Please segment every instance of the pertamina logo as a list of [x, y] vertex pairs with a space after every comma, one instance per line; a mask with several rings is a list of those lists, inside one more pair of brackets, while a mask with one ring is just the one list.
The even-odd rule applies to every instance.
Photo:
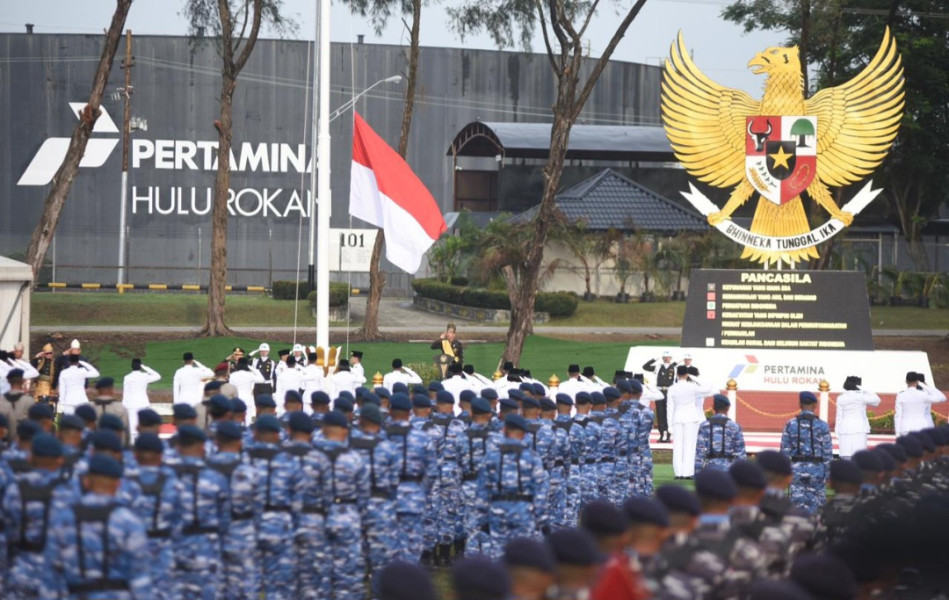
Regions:
[[[70, 142], [70, 137], [53, 137], [45, 140], [30, 162], [16, 185], [21, 186], [41, 186], [49, 184], [65, 158]], [[107, 160], [120, 140], [119, 138], [90, 138], [79, 166], [85, 168], [100, 168]], [[118, 128], [104, 107], [100, 107], [100, 115], [94, 124], [92, 133], [120, 134]], [[70, 102], [69, 105], [74, 115], [78, 119], [81, 110], [87, 105], [83, 102]]]
[[745, 357], [747, 364], [738, 363], [732, 369], [729, 375], [729, 379], [734, 379], [744, 373], [750, 374], [756, 372], [759, 366], [757, 358], [753, 355], [745, 355]]

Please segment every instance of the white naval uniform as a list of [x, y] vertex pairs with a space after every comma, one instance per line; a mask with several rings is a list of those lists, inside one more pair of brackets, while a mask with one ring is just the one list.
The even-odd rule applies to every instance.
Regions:
[[489, 378], [475, 372], [468, 376], [468, 379], [475, 391], [480, 394], [481, 390], [489, 387], [493, 388], [493, 382]]
[[896, 396], [894, 424], [897, 437], [934, 426], [931, 414], [931, 405], [945, 401], [946, 395], [925, 383], [919, 383], [918, 387], [909, 387], [900, 391]]
[[395, 370], [388, 373], [383, 377], [383, 386], [392, 392], [394, 384], [401, 382], [408, 386], [415, 384], [423, 384], [421, 377], [410, 368], [403, 366], [401, 370]]
[[311, 405], [311, 397], [314, 392], [324, 390], [324, 386], [325, 376], [323, 368], [313, 364], [309, 364], [304, 368], [301, 383], [303, 389], [302, 393], [304, 402], [304, 410], [307, 414], [311, 414], [312, 410]]
[[173, 397], [174, 403], [186, 403], [196, 407], [204, 398], [204, 380], [214, 378], [214, 372], [195, 359], [191, 364], [186, 364], [177, 370], [173, 379]]
[[568, 378], [560, 383], [558, 389], [558, 393], [566, 394], [575, 400], [576, 394], [581, 391], [589, 392], [596, 391], [589, 383], [589, 382], [580, 376]]
[[642, 386], [643, 391], [638, 401], [645, 408], [650, 408], [650, 404], [658, 400], [660, 401], [665, 399], [665, 397], [659, 389], [648, 384], [643, 383]]
[[366, 380], [365, 375], [365, 371], [363, 366], [360, 361], [360, 363], [352, 364], [350, 366], [350, 371], [359, 379], [361, 378], [364, 383]]
[[89, 402], [86, 392], [86, 379], [100, 377], [99, 371], [85, 361], [80, 360], [78, 365], [72, 365], [60, 372], [58, 389], [59, 395], [59, 411], [64, 414], [73, 414], [78, 405]]
[[30, 380], [39, 376], [39, 372], [27, 361], [10, 358], [6, 361], [0, 361], [0, 394], [4, 394], [10, 390], [10, 386], [7, 380], [7, 375], [10, 370], [17, 369], [23, 370], [23, 380]]
[[237, 389], [237, 397], [244, 402], [247, 407], [245, 415], [245, 425], [250, 425], [253, 421], [256, 415], [256, 408], [253, 391], [255, 384], [268, 382], [256, 368], [250, 367], [246, 370], [241, 369], [232, 371], [229, 376], [229, 383]]
[[285, 411], [284, 405], [286, 393], [291, 390], [295, 390], [299, 392], [302, 386], [303, 368], [296, 364], [293, 368], [287, 367], [279, 373], [276, 385], [274, 398], [277, 408], [277, 416], [283, 415]]
[[867, 440], [870, 428], [867, 412], [867, 406], [878, 406], [882, 400], [878, 395], [868, 390], [859, 389], [843, 392], [836, 398], [836, 410], [835, 431], [837, 436], [839, 448], [839, 454], [841, 458], [848, 459], [856, 452], [867, 448]]
[[343, 390], [350, 392], [355, 398], [356, 388], [366, 382], [364, 377], [360, 377], [348, 370], [333, 372], [328, 379], [328, 383], [327, 388], [331, 391], [330, 395], [332, 400], [335, 400]]
[[677, 380], [669, 389], [667, 393], [668, 421], [673, 431], [673, 464], [675, 477], [694, 477], [695, 455], [699, 426], [706, 418], [704, 412], [704, 398], [715, 393], [716, 389], [692, 376], [687, 380]]
[[126, 408], [128, 419], [130, 437], [133, 442], [138, 434], [138, 411], [149, 407], [150, 403], [147, 391], [148, 385], [161, 380], [161, 375], [149, 367], [141, 364], [141, 369], [132, 371], [123, 378], [122, 399], [122, 405]]
[[477, 391], [469, 379], [463, 373], [449, 377], [441, 382], [445, 390], [450, 392], [453, 396], [455, 401], [454, 407], [454, 411], [456, 415], [460, 413], [460, 395], [462, 391], [467, 390]]

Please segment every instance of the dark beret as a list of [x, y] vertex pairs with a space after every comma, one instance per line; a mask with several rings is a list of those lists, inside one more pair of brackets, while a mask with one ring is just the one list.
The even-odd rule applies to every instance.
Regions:
[[584, 405], [592, 403], [592, 397], [588, 392], [584, 391], [580, 391], [575, 394], [575, 403], [578, 405]]
[[290, 402], [295, 402], [300, 404], [304, 403], [303, 402], [302, 396], [298, 390], [287, 390], [285, 394], [284, 401], [285, 403]]
[[397, 382], [393, 384], [391, 392], [394, 394], [397, 393], [409, 394], [409, 390], [408, 385], [403, 382]]
[[63, 447], [60, 441], [53, 435], [46, 433], [39, 433], [33, 436], [31, 444], [32, 456], [56, 458], [63, 456]]
[[118, 432], [123, 432], [125, 428], [124, 424], [119, 416], [111, 413], [105, 413], [100, 417], [98, 425], [100, 430], [110, 430]]
[[499, 402], [499, 407], [502, 409], [514, 410], [516, 411], [519, 407], [516, 401], [512, 399], [508, 398], [502, 398]]
[[503, 566], [482, 555], [467, 557], [455, 564], [452, 570], [452, 578], [458, 600], [508, 600], [511, 584], [507, 573]]
[[656, 497], [666, 508], [671, 513], [685, 513], [694, 516], [698, 516], [701, 512], [701, 507], [697, 497], [692, 493], [686, 489], [680, 486], [672, 484], [666, 484], [656, 490]]
[[578, 529], [561, 529], [550, 534], [546, 540], [558, 564], [582, 566], [590, 566], [603, 563], [604, 557], [597, 548], [595, 541], [589, 533]]
[[574, 402], [572, 398], [567, 394], [563, 393], [559, 393], [555, 395], [556, 403], [568, 406], [573, 406]]
[[791, 567], [790, 580], [802, 587], [814, 596], [823, 600], [851, 600], [855, 598], [857, 593], [857, 585], [852, 573], [845, 563], [838, 558], [828, 554], [805, 554], [797, 557]]
[[59, 430], [69, 430], [82, 431], [85, 427], [84, 421], [76, 415], [67, 415], [65, 414], [60, 417], [59, 424]]
[[101, 389], [110, 388], [114, 387], [114, 379], [111, 377], [102, 377], [97, 380], [95, 387], [97, 389]]
[[16, 428], [17, 436], [20, 440], [27, 441], [32, 440], [34, 436], [42, 432], [42, 427], [35, 421], [27, 419], [18, 423]]
[[546, 395], [547, 391], [542, 384], [538, 382], [534, 382], [532, 385], [532, 390], [533, 394], [538, 396], [542, 396]]
[[639, 497], [635, 496], [629, 498], [623, 505], [623, 510], [631, 524], [650, 524], [657, 525], [664, 528], [669, 526], [669, 521], [668, 512], [664, 504], [653, 498]]
[[293, 431], [305, 433], [312, 433], [315, 427], [311, 418], [305, 413], [301, 411], [295, 411], [290, 413], [289, 412], [288, 422], [290, 430]]
[[469, 389], [464, 389], [459, 394], [459, 402], [465, 402], [470, 403], [473, 399], [477, 397], [477, 393], [473, 390]]
[[488, 414], [492, 412], [492, 408], [489, 401], [486, 398], [477, 397], [472, 400], [471, 405], [472, 412], [475, 414]]
[[882, 461], [876, 453], [868, 450], [861, 450], [854, 453], [850, 460], [862, 471], [875, 472], [877, 473], [885, 471]]
[[407, 411], [411, 410], [412, 403], [407, 394], [400, 392], [394, 392], [390, 400], [390, 406], [391, 410]]
[[6, 380], [11, 381], [17, 379], [23, 379], [24, 373], [22, 369], [15, 368], [8, 371], [6, 375]]
[[160, 425], [162, 424], [162, 417], [154, 409], [146, 408], [138, 411], [139, 426], [143, 426], [146, 427]]
[[415, 394], [412, 398], [412, 402], [413, 408], [431, 408], [431, 401], [429, 397], [425, 395], [419, 394]]
[[510, 413], [505, 416], [504, 423], [505, 428], [522, 430], [526, 432], [528, 427], [527, 422], [522, 416], [515, 413]]
[[727, 396], [720, 394], [715, 394], [713, 397], [713, 409], [716, 411], [720, 411], [725, 409], [731, 406], [731, 403]]
[[192, 405], [185, 403], [173, 404], [173, 417], [180, 420], [195, 419], [197, 418], [197, 413]]
[[610, 401], [619, 399], [623, 395], [616, 387], [608, 386], [603, 389], [602, 393], [607, 400]]
[[758, 463], [765, 471], [782, 475], [792, 475], [792, 465], [790, 459], [786, 456], [777, 451], [771, 450], [766, 450], [756, 454], [756, 459]]
[[436, 404], [455, 404], [455, 399], [452, 393], [446, 390], [443, 390], [436, 392]]
[[604, 394], [597, 391], [593, 391], [590, 395], [593, 405], [606, 405], [607, 401]]
[[[614, 386], [622, 392], [630, 394], [633, 393], [631, 384], [629, 379], [617, 379]], [[619, 374], [620, 372], [616, 372]]]
[[913, 432], [907, 435], [918, 440], [926, 452], [933, 452], [936, 450], [936, 446], [932, 439], [927, 435], [920, 431], [916, 431], [918, 432]]
[[48, 404], [44, 402], [39, 402], [30, 406], [28, 410], [28, 418], [34, 420], [49, 419], [53, 419], [54, 415], [53, 414], [52, 407]]
[[380, 425], [384, 422], [384, 416], [379, 406], [372, 404], [368, 404], [361, 409], [359, 417], [361, 421], [365, 421]]
[[483, 388], [480, 393], [481, 397], [490, 400], [496, 400], [499, 398], [497, 390], [493, 388]]
[[204, 386], [204, 392], [206, 393], [214, 391], [220, 390], [224, 382], [216, 380], [207, 382]]
[[805, 590], [793, 582], [774, 580], [760, 579], [751, 583], [748, 589], [749, 596], [749, 600], [817, 600]]
[[376, 393], [366, 390], [362, 395], [363, 407], [370, 404], [380, 407], [381, 403], [380, 397]]
[[883, 465], [883, 471], [890, 472], [897, 470], [897, 461], [885, 450], [878, 447], [871, 451], [878, 457]]
[[98, 418], [94, 408], [91, 404], [85, 403], [76, 407], [74, 414], [80, 417], [85, 422], [95, 422]]
[[630, 393], [634, 395], [641, 394], [644, 388], [642, 384], [639, 380], [635, 379], [627, 379], [626, 381], [630, 389]]
[[331, 426], [347, 428], [349, 427], [349, 423], [345, 415], [341, 412], [334, 410], [323, 416], [322, 425], [327, 426]]
[[113, 430], [101, 430], [101, 429], [92, 434], [91, 440], [92, 445], [95, 450], [106, 450], [114, 452], [122, 452], [122, 445], [120, 439]]
[[346, 390], [341, 390], [337, 395], [337, 401], [342, 398], [348, 399], [348, 400], [352, 401], [353, 405], [355, 405], [355, 397], [350, 391]]
[[512, 389], [514, 388], [508, 390], [508, 398], [523, 402], [522, 401], [527, 397], [518, 389]]
[[354, 404], [353, 399], [349, 397], [344, 395], [340, 395], [335, 401], [333, 406], [334, 410], [348, 413], [354, 411]]
[[159, 454], [163, 453], [164, 446], [158, 435], [153, 433], [145, 433], [138, 435], [134, 443], [134, 448], [136, 451], [147, 452], [154, 452]]
[[548, 398], [545, 397], [540, 399], [539, 403], [542, 411], [554, 411], [557, 407], [556, 403]]
[[272, 395], [268, 394], [261, 394], [256, 396], [254, 400], [255, 406], [260, 407], [276, 408], [277, 405], [275, 400]]
[[436, 596], [428, 572], [418, 565], [413, 563], [395, 561], [390, 563], [382, 569], [379, 575], [379, 600], [435, 600]]
[[428, 391], [435, 392], [443, 390], [444, 388], [441, 382], [436, 380], [432, 380], [428, 385]]
[[628, 519], [622, 511], [613, 504], [605, 500], [592, 500], [580, 508], [579, 521], [580, 526], [595, 536], [609, 536], [622, 535], [627, 529], [629, 525]]
[[230, 411], [233, 413], [238, 413], [238, 414], [247, 412], [247, 405], [244, 401], [239, 398], [233, 398], [230, 403], [231, 406]]
[[878, 445], [875, 449], [883, 451], [890, 455], [896, 463], [900, 464], [905, 462], [908, 460], [908, 456], [905, 450], [897, 444], [893, 443], [886, 443]]
[[217, 424], [215, 434], [218, 439], [232, 441], [242, 439], [243, 435], [242, 427], [238, 423], [231, 421], [223, 421]]
[[913, 458], [920, 458], [923, 456], [924, 450], [922, 443], [917, 439], [910, 435], [904, 435], [896, 439], [896, 444], [902, 448], [908, 457]]
[[705, 498], [725, 501], [734, 499], [738, 493], [738, 489], [734, 481], [728, 472], [715, 469], [705, 469], [696, 474], [695, 479], [695, 486], [696, 492], [701, 498]]
[[841, 459], [831, 461], [830, 468], [830, 478], [832, 482], [843, 483], [848, 483], [856, 485], [862, 484], [862, 475], [858, 466], [853, 461]]
[[178, 427], [177, 434], [179, 444], [187, 446], [205, 442], [208, 439], [206, 433], [198, 427], [194, 425], [183, 425]]
[[391, 398], [392, 392], [387, 388], [382, 386], [378, 386], [373, 389], [373, 391], [378, 397], [383, 398]]
[[517, 389], [520, 391], [527, 392], [533, 394], [534, 390], [532, 382], [521, 382]]
[[503, 561], [509, 567], [514, 568], [518, 567], [531, 569], [550, 574], [555, 573], [556, 569], [555, 559], [549, 547], [545, 544], [530, 538], [518, 537], [508, 542], [504, 549]]
[[208, 406], [208, 411], [212, 416], [219, 417], [224, 415], [231, 411], [232, 407], [231, 401], [228, 397], [221, 394], [216, 394], [209, 399]]
[[276, 433], [281, 432], [283, 428], [279, 420], [273, 415], [266, 414], [258, 417], [254, 424], [254, 428], [258, 431]]
[[813, 392], [807, 391], [803, 391], [799, 393], [799, 403], [807, 405], [815, 404], [819, 401]]
[[759, 463], [747, 460], [736, 460], [729, 468], [729, 473], [737, 486], [743, 488], [762, 490], [767, 487], [766, 477], [763, 468]]
[[311, 405], [330, 405], [330, 399], [329, 395], [325, 392], [321, 391], [316, 391], [311, 394]]
[[88, 474], [103, 476], [114, 479], [121, 479], [123, 472], [123, 468], [122, 464], [112, 457], [100, 454], [95, 454], [90, 458], [88, 466]]

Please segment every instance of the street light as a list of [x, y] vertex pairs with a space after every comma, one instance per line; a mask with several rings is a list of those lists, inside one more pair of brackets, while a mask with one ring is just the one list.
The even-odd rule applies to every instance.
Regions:
[[354, 106], [359, 99], [376, 87], [385, 83], [400, 83], [402, 79], [402, 75], [394, 75], [387, 78], [377, 81], [365, 89], [338, 108], [330, 115], [329, 121], [332, 122], [335, 120], [345, 112]]

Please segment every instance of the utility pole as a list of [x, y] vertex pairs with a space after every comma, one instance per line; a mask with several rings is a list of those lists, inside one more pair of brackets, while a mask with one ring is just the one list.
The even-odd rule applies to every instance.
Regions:
[[131, 50], [132, 38], [132, 30], [126, 29], [126, 50], [122, 68], [125, 72], [124, 99], [123, 138], [121, 183], [121, 192], [119, 244], [119, 263], [117, 279], [117, 284], [125, 284], [127, 233], [128, 167], [129, 143], [131, 127], [131, 96], [133, 92], [131, 82], [131, 73], [133, 65]]

